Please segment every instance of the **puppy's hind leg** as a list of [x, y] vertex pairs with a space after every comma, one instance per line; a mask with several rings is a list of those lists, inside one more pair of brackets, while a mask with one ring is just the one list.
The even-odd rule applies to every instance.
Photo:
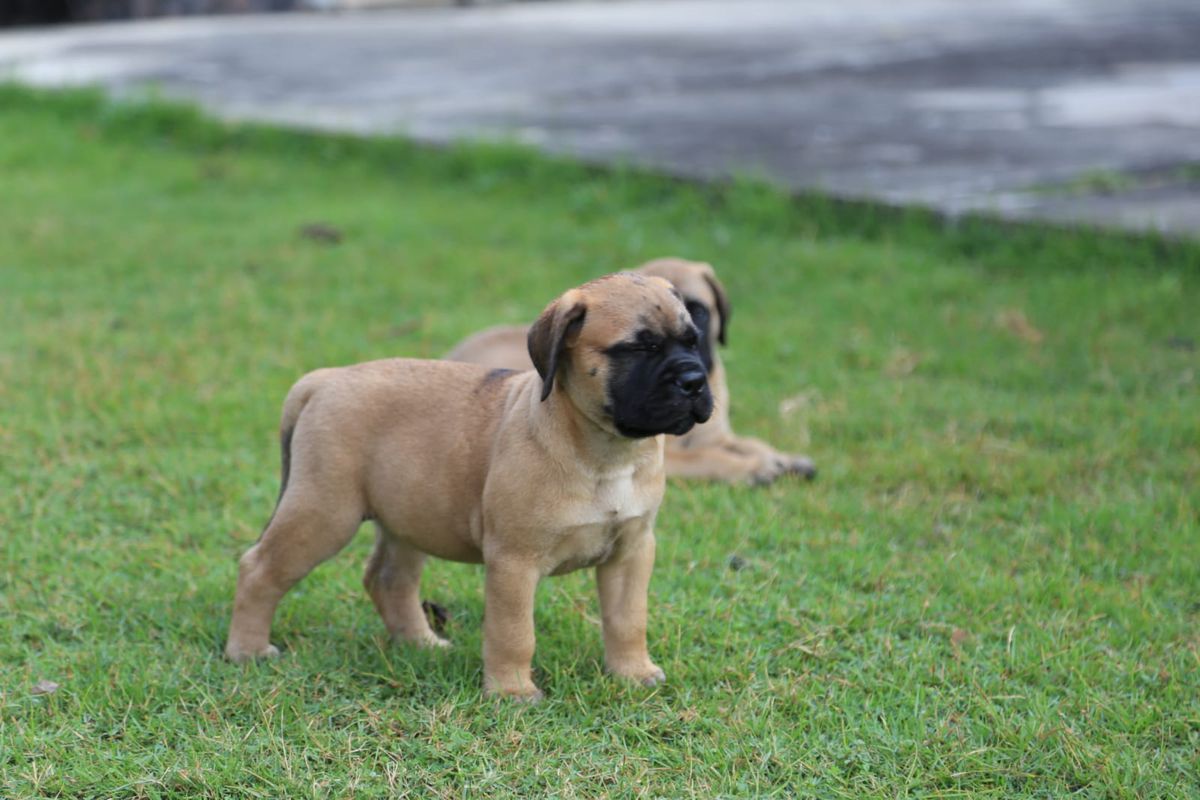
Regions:
[[278, 508], [259, 541], [244, 554], [239, 563], [239, 572], [232, 619], [225, 653], [232, 661], [243, 661], [258, 657], [278, 655], [278, 651], [269, 641], [270, 628], [278, 603], [290, 588], [319, 564], [335, 555], [350, 541], [361, 522], [361, 511], [354, 503], [339, 509], [330, 504], [300, 500], [306, 493], [293, 487], [282, 497]]
[[377, 524], [376, 546], [367, 564], [363, 582], [391, 637], [398, 641], [404, 641], [423, 646], [449, 647], [450, 643], [436, 634], [430, 626], [421, 604], [419, 592], [420, 578], [426, 555], [390, 535]]

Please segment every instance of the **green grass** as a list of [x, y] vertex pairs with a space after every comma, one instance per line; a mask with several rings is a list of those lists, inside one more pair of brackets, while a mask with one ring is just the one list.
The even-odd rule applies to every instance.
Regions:
[[[606, 172], [495, 145], [432, 150], [393, 140], [359, 140], [217, 124], [178, 107], [112, 105], [91, 94], [45, 94], [7, 87], [0, 95], [0, 797], [958, 797], [1177, 797], [1200, 794], [1200, 245], [1163, 239], [1013, 225], [784, 195], [750, 181], [704, 188], [629, 170]], [[603, 675], [592, 578], [586, 572], [547, 581], [538, 592], [536, 676], [549, 697], [537, 708], [484, 700], [480, 693], [481, 571], [438, 561], [427, 572], [424, 594], [450, 608], [451, 653], [392, 648], [358, 580], [371, 541], [368, 530], [285, 599], [273, 636], [287, 651], [278, 662], [239, 668], [221, 660], [238, 555], [257, 537], [277, 494], [277, 410], [290, 383], [308, 369], [394, 355], [435, 356], [480, 325], [528, 320], [563, 287], [667, 253], [712, 260], [730, 289], [735, 310], [727, 356], [736, 428], [817, 458], [820, 480], [754, 489], [673, 483], [659, 519], [660, 553], [651, 591], [651, 651], [670, 679], [657, 691], [623, 686]], [[339, 245], [304, 239], [297, 230], [318, 221], [344, 231]], [[61, 684], [52, 695], [31, 692], [40, 679]]]

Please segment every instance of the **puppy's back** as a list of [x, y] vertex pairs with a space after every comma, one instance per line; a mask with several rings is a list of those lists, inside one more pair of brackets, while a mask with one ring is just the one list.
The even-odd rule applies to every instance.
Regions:
[[389, 359], [342, 367], [317, 370], [300, 378], [287, 397], [282, 424], [284, 440], [291, 442], [291, 475], [289, 492], [297, 491], [314, 498], [336, 496], [392, 530], [400, 532], [423, 551], [451, 560], [470, 561], [479, 559], [480, 503], [490, 465], [496, 456], [497, 431], [517, 403], [536, 404], [540, 382], [535, 372], [522, 373], [471, 364], [413, 359]]

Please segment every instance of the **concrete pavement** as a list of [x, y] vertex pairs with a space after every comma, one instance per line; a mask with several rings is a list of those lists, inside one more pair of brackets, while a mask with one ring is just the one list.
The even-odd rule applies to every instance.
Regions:
[[938, 0], [630, 0], [626, 2], [568, 2], [338, 14], [300, 14], [164, 20], [0, 33], [0, 72], [39, 85], [98, 84], [123, 93], [153, 85], [162, 94], [194, 100], [225, 116], [362, 132], [402, 132], [427, 140], [503, 136], [591, 159], [632, 161], [687, 175], [761, 174], [796, 188], [820, 188], [845, 196], [929, 204], [950, 213], [984, 209], [1011, 216], [1086, 221], [1196, 233], [1200, 227], [1200, 75], [1200, 3], [1195, 0], [1008, 0], [1002, 3]]

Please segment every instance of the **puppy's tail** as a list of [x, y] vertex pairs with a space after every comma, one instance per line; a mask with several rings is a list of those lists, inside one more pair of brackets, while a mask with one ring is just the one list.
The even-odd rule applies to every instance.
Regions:
[[289, 392], [284, 402], [280, 426], [281, 472], [280, 489], [275, 508], [266, 527], [269, 527], [286, 492], [290, 474], [292, 437], [302, 411], [312, 397], [316, 387], [316, 381], [310, 380], [311, 374], [296, 383]]

